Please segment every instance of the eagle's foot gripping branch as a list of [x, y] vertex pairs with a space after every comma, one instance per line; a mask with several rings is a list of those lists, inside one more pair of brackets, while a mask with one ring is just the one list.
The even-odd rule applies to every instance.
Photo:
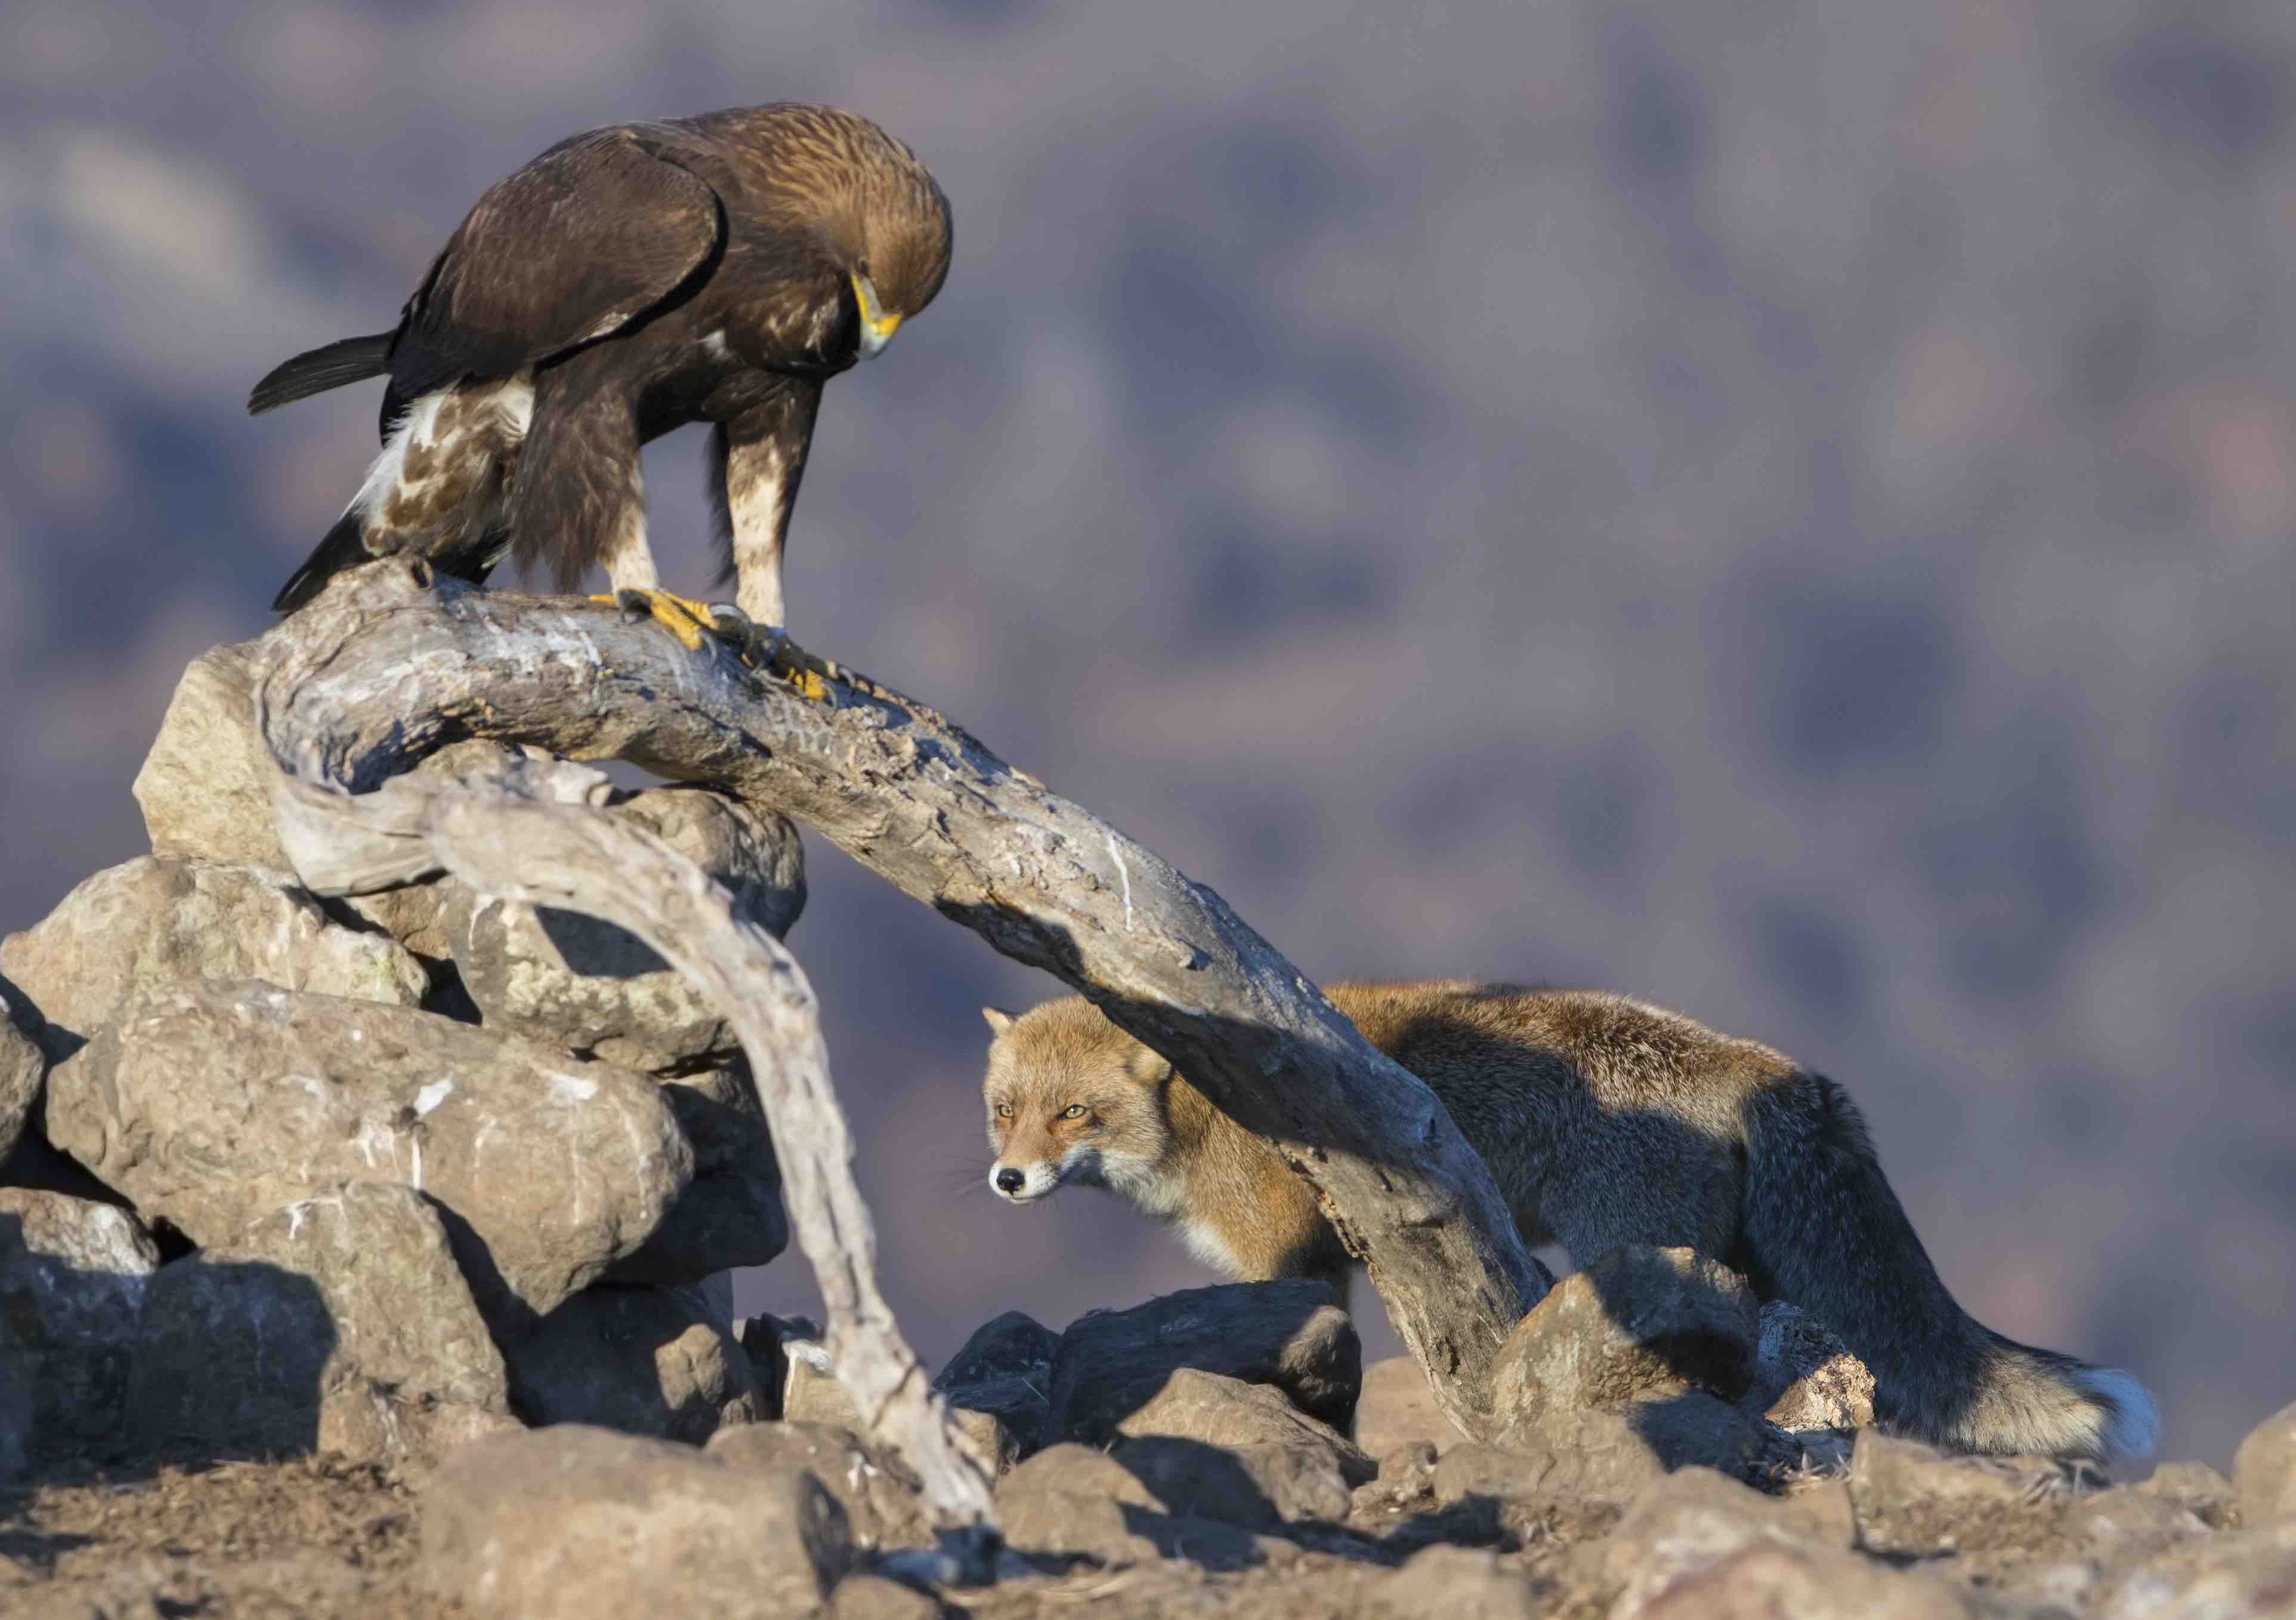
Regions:
[[712, 610], [701, 602], [655, 589], [626, 588], [591, 600], [617, 602], [630, 623], [650, 617], [665, 626], [690, 650], [701, 650], [706, 637], [718, 632]]

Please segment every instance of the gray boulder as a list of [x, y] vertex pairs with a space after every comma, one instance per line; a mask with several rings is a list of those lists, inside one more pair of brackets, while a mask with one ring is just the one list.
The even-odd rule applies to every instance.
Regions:
[[1138, 1526], [1144, 1514], [1162, 1515], [1164, 1505], [1152, 1491], [1117, 1461], [1093, 1447], [1064, 1443], [1046, 1447], [1001, 1478], [995, 1492], [998, 1521], [1009, 1543], [1021, 1551], [1047, 1555], [1081, 1555], [1112, 1567], [1151, 1561], [1159, 1556], [1157, 1542]]
[[270, 784], [275, 771], [254, 727], [254, 673], [259, 642], [214, 647], [186, 667], [133, 787], [154, 854], [283, 870], [289, 868], [274, 827]]
[[1304, 1280], [1231, 1284], [1177, 1292], [1124, 1311], [1090, 1313], [1072, 1324], [1062, 1337], [1054, 1368], [1046, 1437], [1102, 1444], [1184, 1367], [1249, 1382], [1273, 1385], [1303, 1411], [1343, 1432], [1349, 1425], [1361, 1382], [1360, 1344], [1351, 1322], [1321, 1284]]
[[436, 1459], [474, 1437], [512, 1427], [503, 1362], [455, 1261], [443, 1223], [423, 1198], [404, 1186], [355, 1182], [277, 1209], [248, 1224], [234, 1240], [163, 1266], [153, 1280], [127, 1400], [126, 1429], [140, 1444], [165, 1448], [189, 1444], [229, 1455], [280, 1455], [318, 1450], [365, 1458]]
[[407, 1009], [283, 990], [245, 981], [139, 990], [116, 1024], [51, 1075], [46, 1113], [51, 1138], [104, 1181], [203, 1245], [228, 1249], [252, 1222], [276, 1209], [358, 1181], [398, 1183], [425, 1193], [442, 1207], [463, 1270], [498, 1331], [552, 1309], [644, 1244], [691, 1181], [693, 1155], [655, 1082], [614, 1065], [591, 1064]]
[[785, 1249], [791, 1234], [783, 1207], [779, 1167], [761, 1105], [745, 1062], [738, 1061], [726, 1068], [664, 1080], [660, 1092], [693, 1151], [695, 1176], [643, 1247], [609, 1269], [606, 1281], [685, 1284], [731, 1270], [767, 1264]]
[[1537, 1599], [1524, 1576], [1502, 1567], [1496, 1556], [1488, 1550], [1439, 1544], [1423, 1549], [1374, 1588], [1371, 1602], [1374, 1612], [1399, 1620], [1417, 1620], [1439, 1616], [1445, 1620], [1537, 1620], [1552, 1611]]
[[144, 858], [96, 873], [74, 888], [41, 923], [0, 940], [0, 967], [45, 1020], [40, 1038], [52, 1061], [62, 1061], [111, 1022], [130, 994], [140, 987], [188, 985], [209, 979], [256, 979], [273, 986], [403, 1007], [418, 1006], [430, 986], [426, 974], [409, 952], [387, 937], [339, 927], [283, 871], [192, 860]]
[[1612, 1609], [1613, 1620], [1767, 1620], [1788, 1615], [1798, 1620], [1971, 1620], [1979, 1612], [1963, 1590], [1927, 1575], [1895, 1572], [1883, 1564], [1844, 1551], [1756, 1541], [1735, 1551], [1685, 1570], [1644, 1601]]
[[1791, 1304], [1775, 1300], [1762, 1305], [1753, 1384], [1746, 1398], [1748, 1405], [1786, 1431], [1848, 1430], [1865, 1428], [1874, 1421], [1874, 1381], [1871, 1371], [1823, 1324]]
[[40, 1044], [17, 1027], [9, 1015], [10, 993], [0, 980], [0, 1162], [5, 1162], [23, 1135], [31, 1117], [48, 1062]]
[[[656, 1073], [728, 1063], [740, 1054], [738, 1039], [726, 1013], [636, 937], [611, 924], [575, 912], [472, 896], [465, 891], [447, 914], [447, 935], [463, 986], [490, 1027]], [[777, 814], [760, 814], [724, 796], [700, 788], [674, 787], [642, 790], [611, 806], [609, 813], [655, 834], [734, 893], [737, 912], [779, 937], [802, 910], [805, 894], [801, 847], [794, 826]]]
[[2253, 1528], [2296, 1518], [2296, 1404], [2291, 1404], [2273, 1414], [2244, 1437], [2236, 1453], [2234, 1472], [2243, 1522]]
[[935, 1378], [933, 1386], [945, 1395], [959, 1423], [977, 1440], [1000, 1472], [1042, 1445], [1051, 1405], [1052, 1367], [1060, 1346], [1060, 1337], [1021, 1312], [1007, 1312], [979, 1329]]
[[1535, 1437], [1553, 1420], [1591, 1408], [1696, 1392], [1733, 1403], [1744, 1395], [1752, 1381], [1759, 1322], [1759, 1307], [1742, 1278], [1693, 1249], [1622, 1248], [1562, 1280], [1517, 1324], [1496, 1360], [1492, 1376], [1493, 1402], [1507, 1429], [1520, 1428]]
[[1368, 1454], [1381, 1459], [1405, 1444], [1423, 1442], [1440, 1450], [1459, 1443], [1462, 1437], [1438, 1406], [1425, 1374], [1414, 1358], [1405, 1354], [1375, 1362], [1364, 1370], [1361, 1395], [1356, 1408], [1354, 1431], [1356, 1442]]
[[627, 1620], [631, 1615], [708, 1615], [729, 1620], [776, 1620], [813, 1612], [856, 1561], [846, 1515], [818, 1478], [806, 1471], [744, 1468], [687, 1446], [575, 1425], [487, 1438], [449, 1457], [430, 1477], [421, 1508], [423, 1575], [430, 1589], [477, 1616], [565, 1620]]
[[1814, 1524], [1784, 1503], [1715, 1471], [1696, 1467], [1683, 1469], [1641, 1492], [1611, 1533], [1587, 1556], [1603, 1591], [1615, 1594], [1611, 1613], [1622, 1616], [1641, 1616], [1715, 1566], [1755, 1547], [1798, 1549], [1812, 1544]]
[[932, 1518], [914, 1475], [895, 1453], [864, 1441], [848, 1428], [803, 1421], [757, 1423], [723, 1430], [709, 1442], [708, 1453], [731, 1466], [784, 1474], [802, 1469], [817, 1477], [845, 1510], [856, 1542], [866, 1548], [878, 1549], [927, 1543], [932, 1540]]
[[1175, 1512], [1267, 1530], [1292, 1521], [1343, 1521], [1350, 1510], [1353, 1490], [1336, 1448], [1329, 1444], [1255, 1443], [1224, 1446], [1180, 1437], [1152, 1436], [1121, 1441], [1110, 1455]]
[[757, 1423], [770, 1415], [768, 1401], [740, 1343], [694, 1288], [600, 1286], [584, 1289], [543, 1317], [532, 1333], [505, 1338], [511, 1394], [519, 1415], [533, 1425], [578, 1423], [698, 1444], [727, 1426]]
[[1775, 1431], [1731, 1403], [1693, 1391], [1673, 1395], [1660, 1395], [1598, 1407], [1557, 1410], [1536, 1426], [1517, 1425], [1497, 1447], [1465, 1444], [1443, 1453], [1435, 1469], [1438, 1496], [1447, 1506], [1468, 1494], [1490, 1494], [1505, 1501], [1593, 1503], [1628, 1501], [1676, 1469], [1706, 1467], [1735, 1477], [1750, 1477], [1774, 1460]]
[[2045, 1459], [1951, 1456], [1927, 1444], [1868, 1429], [1858, 1434], [1847, 1480], [1859, 1542], [1868, 1550], [1886, 1554], [1927, 1556], [2001, 1545], [2033, 1530], [2038, 1520], [2054, 1518], [2069, 1487], [2062, 1469]]
[[37, 1457], [85, 1447], [115, 1435], [153, 1274], [160, 1266], [158, 1248], [132, 1215], [112, 1207], [46, 1191], [0, 1188], [0, 1479]]
[[1162, 1388], [1120, 1420], [1113, 1434], [1129, 1438], [1169, 1437], [1225, 1446], [1253, 1444], [1302, 1445], [1327, 1450], [1353, 1485], [1369, 1480], [1378, 1472], [1374, 1461], [1328, 1425], [1297, 1410], [1279, 1389], [1185, 1367], [1174, 1372]]

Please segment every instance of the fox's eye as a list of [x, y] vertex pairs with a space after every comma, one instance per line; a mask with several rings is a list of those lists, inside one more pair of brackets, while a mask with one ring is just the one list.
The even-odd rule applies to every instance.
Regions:
[[1013, 1110], [1009, 1104], [1000, 1103], [996, 1106], [994, 1110], [996, 1117], [1001, 1119], [1009, 1119], [1013, 1117]]
[[1071, 1119], [1083, 1117], [1086, 1111], [1084, 1105], [1078, 1103], [1070, 1105], [1062, 1111], [1060, 1117]]

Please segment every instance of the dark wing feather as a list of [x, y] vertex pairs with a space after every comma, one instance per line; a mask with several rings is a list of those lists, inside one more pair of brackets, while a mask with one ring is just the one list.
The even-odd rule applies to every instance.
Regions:
[[660, 145], [626, 126], [571, 137], [488, 190], [457, 229], [407, 308], [390, 358], [394, 394], [409, 399], [466, 376], [503, 377], [621, 329], [652, 311], [701, 274], [722, 250], [726, 223], [718, 197], [701, 179], [660, 156]]

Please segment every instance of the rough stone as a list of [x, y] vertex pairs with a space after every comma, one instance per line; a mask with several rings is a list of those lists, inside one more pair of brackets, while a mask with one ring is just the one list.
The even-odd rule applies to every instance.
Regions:
[[1357, 1444], [1371, 1456], [1382, 1457], [1404, 1444], [1424, 1441], [1439, 1450], [1459, 1443], [1463, 1437], [1439, 1408], [1425, 1374], [1414, 1358], [1406, 1355], [1386, 1358], [1365, 1367], [1355, 1417], [1354, 1436]]
[[1861, 1545], [1874, 1552], [1929, 1556], [2013, 1539], [2037, 1511], [2053, 1513], [2063, 1490], [2062, 1471], [2043, 1459], [1950, 1457], [1930, 1445], [1868, 1429], [1857, 1436], [1848, 1483]]
[[894, 1453], [863, 1440], [849, 1429], [802, 1421], [758, 1423], [724, 1430], [709, 1442], [709, 1454], [735, 1467], [788, 1472], [808, 1469], [843, 1506], [857, 1544], [873, 1549], [917, 1544], [930, 1541], [933, 1522], [914, 1474]]
[[0, 1163], [7, 1159], [27, 1131], [47, 1067], [47, 1059], [39, 1043], [19, 1027], [9, 1014], [12, 994], [0, 979]]
[[1174, 1293], [1124, 1311], [1090, 1313], [1072, 1324], [1062, 1337], [1053, 1370], [1047, 1437], [1098, 1444], [1118, 1432], [1125, 1418], [1163, 1387], [1175, 1371], [1186, 1367], [1279, 1388], [1303, 1411], [1343, 1432], [1349, 1425], [1361, 1382], [1360, 1346], [1353, 1325], [1321, 1284], [1306, 1280], [1223, 1285]]
[[[355, 1182], [276, 1210], [250, 1223], [234, 1241], [165, 1265], [153, 1279], [129, 1385], [125, 1428], [146, 1445], [198, 1444], [226, 1455], [275, 1455], [321, 1450], [360, 1457], [433, 1459], [479, 1436], [512, 1427], [503, 1362], [455, 1264], [442, 1221], [421, 1195], [399, 1186]], [[245, 1377], [218, 1376], [218, 1369], [246, 1369]]]
[[1822, 1323], [1790, 1304], [1775, 1300], [1762, 1305], [1753, 1384], [1746, 1399], [1749, 1405], [1787, 1431], [1857, 1429], [1874, 1422], [1874, 1380], [1870, 1370]]
[[110, 1206], [46, 1191], [0, 1188], [0, 1477], [5, 1477], [35, 1458], [102, 1442], [116, 1431], [152, 1277], [160, 1265], [159, 1249], [132, 1215]]
[[855, 1556], [843, 1511], [817, 1478], [802, 1470], [775, 1472], [737, 1466], [692, 1447], [576, 1425], [484, 1439], [447, 1458], [430, 1480], [421, 1511], [424, 1575], [431, 1589], [477, 1616], [553, 1616], [562, 1620], [627, 1620], [632, 1614], [711, 1615], [734, 1620], [770, 1620], [812, 1612], [853, 1566]]
[[1617, 1592], [1613, 1614], [1639, 1615], [1686, 1578], [1756, 1545], [1795, 1547], [1812, 1541], [1813, 1523], [1779, 1501], [1712, 1469], [1691, 1466], [1671, 1474], [1639, 1494], [1609, 1535], [1591, 1552], [1605, 1589]]
[[946, 1612], [940, 1604], [927, 1594], [882, 1576], [863, 1573], [850, 1575], [838, 1584], [828, 1607], [828, 1620], [935, 1620]]
[[1546, 1612], [1521, 1575], [1505, 1569], [1490, 1550], [1437, 1544], [1422, 1550], [1378, 1583], [1372, 1594], [1374, 1611], [1404, 1620], [1439, 1616], [1445, 1620], [1537, 1620]]
[[42, 922], [0, 941], [0, 966], [45, 1021], [39, 1036], [51, 1061], [61, 1062], [111, 1022], [131, 993], [142, 986], [184, 986], [209, 979], [258, 979], [273, 986], [405, 1007], [418, 1006], [429, 989], [428, 977], [411, 953], [389, 938], [338, 927], [285, 871], [144, 856], [94, 874], [75, 888]]
[[643, 1246], [608, 1270], [607, 1281], [687, 1283], [741, 1267], [766, 1265], [785, 1250], [790, 1237], [776, 1156], [746, 1063], [727, 1068], [662, 1081], [660, 1093], [693, 1150], [695, 1176]]
[[1767, 1620], [1788, 1615], [1798, 1620], [1966, 1620], [1974, 1611], [1962, 1591], [1927, 1575], [1895, 1573], [1886, 1566], [1847, 1552], [1757, 1541], [1733, 1553], [1685, 1572], [1644, 1603], [1614, 1607], [1611, 1620]]
[[946, 1396], [956, 1419], [1001, 1471], [1041, 1446], [1049, 1417], [1053, 1365], [1060, 1346], [1060, 1337], [1021, 1312], [1005, 1312], [977, 1330], [934, 1379], [934, 1387]]
[[2185, 1543], [2177, 1550], [2120, 1573], [2111, 1579], [2090, 1611], [2103, 1620], [2284, 1620], [2296, 1613], [2296, 1524], [2284, 1519], [2266, 1527], [2228, 1532]]
[[254, 726], [254, 671], [258, 642], [215, 647], [192, 662], [180, 678], [154, 741], [132, 786], [155, 854], [284, 870], [288, 864], [275, 831], [270, 788], [275, 769]]
[[354, 1181], [413, 1186], [443, 1207], [459, 1262], [498, 1332], [521, 1325], [522, 1312], [546, 1313], [643, 1244], [690, 1181], [693, 1156], [654, 1081], [611, 1065], [588, 1064], [417, 1011], [240, 982], [140, 989], [114, 1025], [50, 1076], [46, 1112], [51, 1138], [104, 1181], [203, 1245], [227, 1248], [259, 1215]]
[[1352, 1487], [1335, 1447], [1326, 1444], [1257, 1443], [1226, 1445], [1161, 1436], [1122, 1440], [1110, 1455], [1177, 1513], [1263, 1528], [1301, 1520], [1342, 1521], [1350, 1511]]
[[1044, 1449], [1006, 1475], [996, 1486], [997, 1518], [1008, 1542], [1019, 1550], [1047, 1555], [1078, 1554], [1113, 1567], [1151, 1560], [1158, 1556], [1157, 1542], [1136, 1526], [1144, 1514], [1163, 1514], [1164, 1505], [1148, 1487], [1112, 1458], [1080, 1444], [1057, 1444]]
[[2239, 1526], [2243, 1522], [2238, 1488], [2231, 1479], [2209, 1464], [2194, 1461], [2172, 1461], [2161, 1464], [2136, 1490], [2179, 1503], [2215, 1530]]
[[785, 1370], [781, 1393], [782, 1414], [785, 1420], [817, 1423], [862, 1433], [867, 1428], [851, 1395], [838, 1378], [820, 1330], [808, 1318], [778, 1319], [777, 1346]]
[[1496, 1411], [1511, 1415], [1510, 1427], [1537, 1432], [1554, 1415], [1654, 1396], [1700, 1392], [1730, 1403], [1743, 1397], [1751, 1383], [1759, 1328], [1759, 1307], [1742, 1278], [1689, 1248], [1623, 1248], [1563, 1280], [1518, 1323], [1494, 1362], [1493, 1399]]
[[1535, 1429], [1517, 1426], [1500, 1447], [1464, 1444], [1443, 1454], [1436, 1468], [1437, 1497], [1447, 1505], [1469, 1493], [1493, 1494], [1504, 1500], [1595, 1503], [1628, 1501], [1677, 1468], [1702, 1466], [1739, 1477], [1749, 1475], [1768, 1460], [1774, 1432], [1737, 1407], [1694, 1391], [1677, 1395], [1660, 1395], [1601, 1407], [1555, 1411]]
[[[447, 918], [447, 933], [463, 986], [492, 1028], [650, 1071], [679, 1071], [732, 1061], [741, 1051], [730, 1018], [643, 942], [617, 926], [578, 913], [464, 893]], [[644, 790], [610, 806], [610, 813], [654, 833], [734, 893], [738, 913], [780, 937], [801, 911], [805, 892], [801, 848], [794, 825], [776, 814], [760, 814], [721, 795], [696, 787]]]
[[599, 1285], [577, 1293], [541, 1318], [532, 1332], [504, 1339], [511, 1395], [518, 1414], [531, 1425], [578, 1423], [698, 1444], [728, 1426], [758, 1423], [770, 1415], [768, 1397], [757, 1382], [750, 1358], [695, 1288]]
[[2296, 1403], [2275, 1412], [2244, 1437], [2236, 1452], [2234, 1472], [2244, 1525], [2259, 1528], [2277, 1520], [2296, 1518]]
[[1185, 1367], [1173, 1373], [1164, 1387], [1119, 1422], [1115, 1434], [1129, 1438], [1173, 1438], [1218, 1447], [1254, 1445], [1301, 1446], [1324, 1451], [1351, 1486], [1376, 1477], [1376, 1466], [1369, 1457], [1329, 1426], [1300, 1411], [1276, 1389]]

